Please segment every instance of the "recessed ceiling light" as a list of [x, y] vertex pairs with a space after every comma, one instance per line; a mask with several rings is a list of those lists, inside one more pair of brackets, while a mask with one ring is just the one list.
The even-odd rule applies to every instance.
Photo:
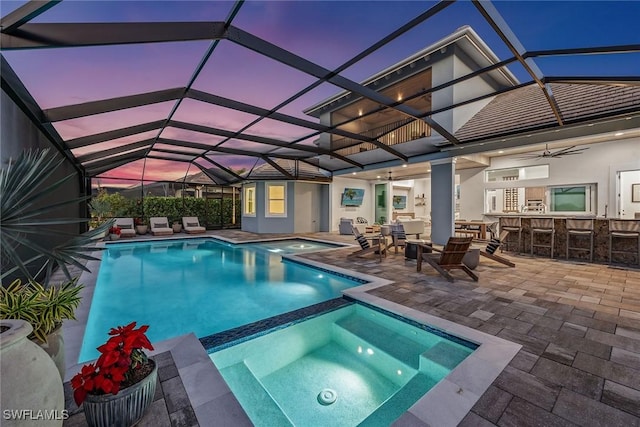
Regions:
[[431, 169], [428, 169], [427, 172], [431, 172]]
[[613, 135], [615, 136], [620, 136], [624, 135], [624, 132], [618, 132]]
[[589, 127], [594, 126], [594, 123], [589, 123], [588, 125]]
[[356, 172], [352, 172], [352, 175], [356, 175]]
[[498, 153], [501, 154], [505, 152], [503, 150], [499, 150]]
[[408, 166], [405, 164], [403, 164], [402, 167], [405, 168]]

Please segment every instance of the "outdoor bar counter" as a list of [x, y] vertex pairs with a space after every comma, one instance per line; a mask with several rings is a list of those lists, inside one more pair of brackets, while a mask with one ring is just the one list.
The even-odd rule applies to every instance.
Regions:
[[[520, 217], [522, 230], [520, 253], [531, 253], [531, 218], [553, 218], [555, 231], [553, 258], [565, 259], [566, 254], [567, 233], [566, 224], [567, 219], [594, 219], [593, 262], [600, 263], [609, 263], [609, 252], [610, 236], [609, 227], [610, 219], [602, 217], [574, 216], [563, 216], [535, 213], [537, 214], [505, 214], [488, 216], [498, 221], [502, 217]], [[638, 265], [638, 239], [628, 238], [615, 238], [614, 243], [614, 253], [612, 259], [612, 264]], [[583, 250], [569, 250], [569, 259], [590, 262], [589, 251]], [[570, 247], [575, 248], [589, 248], [590, 242], [589, 237], [578, 237], [572, 236]], [[535, 240], [536, 244], [550, 245], [550, 235], [537, 234]], [[507, 236], [511, 248], [515, 248], [517, 244], [517, 232]], [[535, 254], [539, 256], [550, 256], [547, 248], [536, 248]], [[640, 223], [640, 220], [624, 220], [634, 222]]]

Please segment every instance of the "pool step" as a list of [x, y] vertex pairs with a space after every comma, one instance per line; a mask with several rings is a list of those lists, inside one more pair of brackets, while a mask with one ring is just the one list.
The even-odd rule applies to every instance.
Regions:
[[254, 423], [259, 422], [255, 425], [272, 426], [293, 426], [293, 424], [286, 416], [281, 409], [246, 365], [241, 362], [223, 369], [220, 371], [223, 377], [228, 383], [239, 384], [242, 386], [234, 388], [233, 393]]
[[358, 425], [358, 427], [384, 427], [388, 426], [391, 420], [396, 420], [430, 389], [438, 382], [424, 374], [418, 373], [403, 387]]
[[360, 338], [414, 369], [419, 369], [419, 355], [427, 349], [427, 345], [420, 343], [400, 334], [377, 323], [357, 315], [353, 315], [339, 320], [335, 324], [339, 327], [347, 331]]
[[466, 349], [446, 341], [442, 341], [425, 351], [420, 357], [420, 371], [425, 373], [437, 380], [442, 379], [473, 351]]

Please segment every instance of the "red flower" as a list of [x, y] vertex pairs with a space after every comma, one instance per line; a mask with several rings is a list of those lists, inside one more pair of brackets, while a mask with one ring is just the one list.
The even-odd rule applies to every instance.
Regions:
[[131, 324], [111, 329], [109, 333], [110, 337], [106, 343], [97, 348], [101, 355], [94, 364], [84, 365], [79, 373], [72, 378], [71, 383], [74, 390], [74, 399], [79, 406], [85, 399], [87, 394], [117, 394], [124, 382], [130, 380], [136, 370], [140, 368], [146, 363], [147, 358], [142, 349], [153, 350], [153, 347], [144, 333], [149, 329], [147, 324], [135, 330], [136, 322], [132, 322]]
[[116, 226], [111, 226], [109, 230], [109, 234], [115, 234], [120, 235], [121, 233], [121, 228]]

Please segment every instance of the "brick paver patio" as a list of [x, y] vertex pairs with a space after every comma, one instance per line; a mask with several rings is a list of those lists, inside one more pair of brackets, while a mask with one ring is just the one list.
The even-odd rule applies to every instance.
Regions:
[[[415, 270], [415, 262], [393, 252], [380, 264], [376, 257], [345, 259], [351, 248], [301, 255], [313, 260], [393, 280], [394, 284], [374, 290], [375, 295], [520, 344], [523, 348], [477, 403], [460, 425], [467, 426], [640, 426], [640, 270], [522, 256], [506, 256], [517, 264], [514, 269], [481, 257], [477, 271], [481, 280], [472, 283], [463, 272], [454, 272], [455, 282], [449, 283], [426, 265], [420, 274]], [[315, 233], [309, 237], [353, 242], [353, 238], [332, 233]], [[241, 240], [256, 237], [250, 233], [223, 231], [223, 235]]]

